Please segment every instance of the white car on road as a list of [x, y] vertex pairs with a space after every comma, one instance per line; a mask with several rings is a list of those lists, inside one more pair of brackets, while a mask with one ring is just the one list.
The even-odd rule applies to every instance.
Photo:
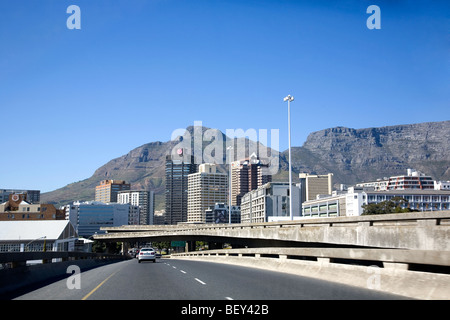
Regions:
[[139, 263], [142, 261], [147, 260], [151, 260], [154, 262], [156, 262], [156, 253], [154, 249], [152, 248], [142, 248], [140, 250], [137, 258]]

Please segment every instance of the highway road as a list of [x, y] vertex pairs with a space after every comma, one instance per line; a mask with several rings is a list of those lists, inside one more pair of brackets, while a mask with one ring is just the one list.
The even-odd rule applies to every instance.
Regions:
[[[245, 267], [207, 262], [171, 259], [158, 259], [156, 263], [148, 262], [138, 263], [137, 259], [132, 259], [89, 270], [78, 274], [78, 278], [69, 274], [66, 279], [60, 280], [15, 298], [19, 300], [107, 300], [111, 299], [122, 300], [264, 300], [341, 299], [401, 299], [402, 297], [378, 292], [367, 289], [352, 287], [310, 278], [287, 274]], [[73, 284], [79, 284], [79, 289]]]

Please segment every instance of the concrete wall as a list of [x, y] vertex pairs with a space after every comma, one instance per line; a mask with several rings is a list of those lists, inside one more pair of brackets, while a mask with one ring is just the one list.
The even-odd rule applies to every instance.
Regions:
[[15, 292], [41, 284], [50, 281], [70, 276], [71, 274], [67, 273], [67, 268], [72, 265], [78, 266], [82, 271], [122, 260], [106, 259], [87, 259], [83, 260], [79, 260], [59, 262], [53, 263], [39, 264], [28, 266], [24, 266], [10, 269], [0, 270], [0, 298], [9, 298], [14, 295]]
[[[311, 277], [333, 282], [386, 292], [406, 297], [418, 299], [450, 299], [450, 275], [436, 272], [408, 271], [408, 261], [419, 261], [449, 265], [450, 254], [446, 254], [442, 258], [438, 252], [407, 252], [410, 250], [387, 250], [385, 254], [380, 254], [380, 250], [375, 248], [376, 252], [366, 249], [351, 251], [353, 249], [325, 249], [321, 248], [309, 249], [277, 248], [250, 249], [216, 250], [172, 255], [171, 259], [188, 259], [238, 265], [294, 274], [301, 276]], [[288, 259], [294, 255], [316, 257], [316, 261], [311, 260]], [[338, 260], [330, 257], [350, 257], [345, 264], [343, 259]], [[367, 260], [369, 266], [362, 264], [359, 259]], [[377, 259], [382, 265], [375, 265]], [[420, 256], [429, 254], [429, 257]], [[395, 251], [405, 251], [397, 253]]]

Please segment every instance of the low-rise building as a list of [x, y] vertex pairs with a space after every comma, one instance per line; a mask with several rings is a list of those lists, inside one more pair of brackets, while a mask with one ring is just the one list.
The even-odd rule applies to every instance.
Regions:
[[67, 217], [71, 222], [79, 235], [88, 238], [97, 233], [105, 233], [99, 228], [106, 227], [128, 225], [139, 225], [139, 207], [128, 204], [105, 203], [94, 201], [88, 201], [86, 202], [75, 202], [71, 205], [68, 204]]
[[9, 194], [8, 200], [0, 205], [0, 221], [38, 220], [65, 220], [65, 210], [56, 209], [55, 205], [49, 204], [32, 204], [27, 202], [27, 193], [23, 194]]
[[75, 251], [75, 243], [78, 239], [77, 234], [72, 224], [67, 220], [60, 220], [56, 221], [0, 221], [0, 252], [15, 252], [38, 251]]
[[414, 169], [407, 169], [407, 174], [405, 175], [392, 176], [388, 178], [379, 179], [376, 181], [359, 183], [355, 186], [364, 187], [373, 187], [376, 191], [397, 190], [402, 190], [417, 189], [422, 190], [435, 189], [435, 183], [430, 175], [428, 176]]
[[[206, 219], [206, 223], [230, 223], [228, 212], [229, 214], [229, 206], [223, 203], [216, 203], [215, 205], [209, 208], [205, 211]], [[241, 214], [239, 206], [231, 206], [231, 223], [241, 223]]]
[[40, 190], [35, 190], [15, 189], [0, 189], [0, 203], [3, 203], [9, 200], [9, 195], [14, 194], [26, 194], [26, 201], [31, 204], [39, 204], [40, 202]]
[[434, 189], [437, 190], [450, 190], [450, 181], [434, 181]]
[[334, 191], [331, 196], [321, 196], [314, 200], [307, 201], [302, 203], [302, 217], [319, 217], [342, 216], [357, 216], [362, 214], [363, 210], [362, 206], [372, 203], [378, 203], [391, 200], [395, 197], [401, 197], [407, 201], [401, 207], [419, 211], [437, 211], [450, 209], [450, 191], [442, 190], [422, 190], [418, 189], [398, 190], [391, 190], [377, 191], [372, 188], [367, 188], [355, 186], [349, 188], [347, 192], [340, 192]]

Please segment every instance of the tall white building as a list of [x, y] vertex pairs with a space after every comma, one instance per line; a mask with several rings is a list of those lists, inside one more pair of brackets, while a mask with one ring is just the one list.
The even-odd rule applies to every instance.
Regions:
[[213, 207], [217, 203], [227, 203], [228, 195], [228, 174], [217, 172], [217, 166], [213, 164], [201, 164], [199, 167], [199, 172], [188, 175], [188, 196], [187, 217], [187, 221], [193, 223], [206, 223], [206, 216], [205, 212], [209, 207]]
[[[279, 182], [270, 182], [254, 190], [249, 192], [242, 197], [241, 208], [241, 223], [255, 223], [275, 221], [286, 220], [290, 219], [289, 202], [289, 183]], [[293, 216], [295, 219], [299, 217], [301, 209], [300, 196], [300, 190], [298, 186], [293, 186], [292, 189]]]
[[130, 204], [134, 206], [139, 206], [140, 210], [140, 217], [139, 224], [144, 225], [154, 225], [154, 191], [136, 190], [129, 190], [125, 191], [118, 191], [117, 202], [121, 204]]

